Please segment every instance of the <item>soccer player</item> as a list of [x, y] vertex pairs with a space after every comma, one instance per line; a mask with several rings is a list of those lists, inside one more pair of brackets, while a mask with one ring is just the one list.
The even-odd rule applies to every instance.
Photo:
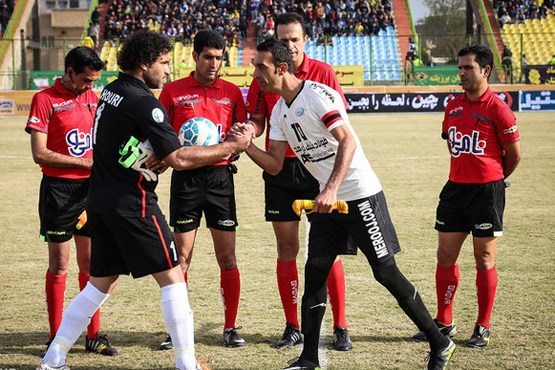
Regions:
[[[181, 171], [177, 170], [172, 172], [170, 206], [170, 224], [173, 228], [180, 263], [187, 282], [187, 272], [191, 262], [196, 235], [203, 213], [213, 241], [216, 258], [220, 268], [220, 290], [224, 306], [225, 320], [223, 334], [224, 344], [229, 347], [240, 347], [245, 345], [245, 340], [237, 333], [236, 323], [240, 294], [240, 276], [235, 251], [237, 223], [233, 176], [236, 168], [229, 157], [192, 170]], [[188, 77], [175, 81], [164, 86], [159, 99], [168, 112], [171, 125], [177, 134], [184, 122], [195, 117], [203, 117], [209, 119], [218, 129], [221, 140], [225, 140], [228, 131], [235, 122], [246, 120], [245, 104], [240, 89], [235, 85], [218, 77], [225, 50], [225, 40], [218, 31], [211, 30], [201, 30], [195, 36], [193, 46], [193, 58], [196, 64], [195, 69]], [[171, 336], [160, 344], [160, 349], [172, 348]]]
[[[302, 343], [302, 337], [299, 330], [298, 312], [297, 307], [299, 281], [296, 260], [299, 250], [299, 225], [300, 217], [292, 211], [291, 206], [294, 199], [313, 199], [319, 192], [318, 183], [297, 158], [289, 146], [286, 151], [282, 172], [274, 176], [265, 171], [263, 175], [265, 186], [265, 213], [266, 221], [271, 221], [277, 243], [277, 263], [276, 270], [278, 287], [286, 320], [286, 326], [282, 338], [277, 342], [276, 347], [290, 346]], [[303, 51], [308, 38], [302, 16], [296, 13], [282, 13], [275, 20], [275, 35], [290, 51], [293, 63], [294, 75], [300, 79], [320, 82], [336, 90], [340, 95], [345, 107], [348, 106], [334, 71], [328, 64], [309, 58]], [[332, 267], [327, 281], [330, 300], [332, 306], [334, 327], [333, 344], [334, 349], [344, 351], [352, 349], [345, 316], [345, 280], [342, 262], [339, 257]], [[257, 135], [261, 135], [268, 125], [266, 140], [268, 144], [269, 121], [273, 108], [279, 98], [278, 94], [267, 91], [261, 91], [260, 85], [255, 78], [249, 88], [247, 98], [247, 110], [250, 114], [250, 119], [256, 123]]]
[[[74, 239], [79, 272], [78, 279], [80, 290], [84, 289], [90, 277], [90, 261], [91, 249], [88, 224], [77, 230], [78, 218], [84, 213], [92, 163], [92, 143], [93, 121], [99, 97], [90, 89], [99, 77], [104, 64], [92, 49], [85, 47], [76, 47], [68, 52], [65, 58], [65, 74], [56, 80], [53, 86], [34, 95], [25, 131], [31, 135], [31, 148], [34, 161], [40, 165], [43, 176], [41, 181], [39, 200], [40, 238], [48, 244], [49, 261], [45, 286], [47, 309], [50, 328], [50, 337], [47, 346], [54, 337], [62, 319], [70, 254], [70, 240]], [[109, 356], [117, 356], [117, 350], [111, 346], [105, 335], [100, 333], [100, 313], [95, 312], [87, 329], [85, 345], [87, 351]]]
[[134, 278], [151, 275], [160, 286], [164, 319], [172, 338], [175, 349], [176, 368], [183, 370], [200, 369], [200, 364], [195, 360], [193, 314], [189, 305], [187, 291], [171, 232], [158, 205], [155, 190], [157, 183], [157, 174], [169, 166], [179, 169], [200, 167], [242, 151], [250, 144], [250, 137], [236, 136], [216, 145], [198, 148], [182, 147], [168, 120], [167, 112], [149, 89], [161, 87], [169, 75], [169, 56], [172, 46], [169, 40], [152, 31], [140, 30], [128, 37], [118, 55], [118, 65], [123, 72], [102, 91], [95, 119], [94, 142], [94, 163], [90, 180], [87, 208], [92, 240], [91, 279], [85, 288], [71, 303], [65, 312], [59, 329], [37, 370], [70, 369], [65, 363], [67, 352], [77, 339], [95, 311], [102, 305], [116, 287], [120, 275], [132, 274]]
[[[285, 369], [319, 369], [318, 348], [321, 324], [326, 306], [326, 279], [337, 255], [343, 253], [352, 244], [356, 245], [366, 256], [376, 279], [397, 299], [399, 305], [414, 323], [429, 336], [431, 351], [427, 369], [445, 369], [455, 349], [455, 343], [441, 334], [415, 288], [398, 269], [393, 255], [400, 250], [395, 230], [390, 218], [385, 197], [380, 182], [367, 161], [357, 136], [351, 126], [340, 95], [330, 87], [316, 82], [297, 79], [293, 73], [291, 54], [278, 40], [270, 39], [258, 45], [254, 61], [255, 68], [254, 75], [263, 90], [278, 93], [281, 97], [274, 108], [271, 118], [270, 141], [266, 152], [251, 144], [246, 153], [261, 167], [270, 173], [277, 174], [282, 169], [287, 143], [319, 183], [321, 192], [315, 197], [314, 212], [309, 235], [308, 257], [305, 267], [305, 286], [302, 301], [302, 332], [304, 336], [304, 346], [300, 358]], [[348, 214], [332, 213], [333, 205], [338, 200], [346, 201], [349, 208]], [[248, 124], [237, 125], [237, 131], [248, 133], [254, 131]]]
[[[489, 89], [488, 80], [493, 70], [493, 54], [486, 46], [472, 45], [461, 49], [458, 54], [459, 75], [464, 93], [451, 101], [446, 107], [442, 126], [442, 138], [446, 140], [451, 155], [449, 179], [440, 193], [436, 216], [435, 228], [438, 232], [436, 279], [436, 288], [438, 308], [435, 321], [443, 334], [452, 337], [457, 332], [453, 320], [453, 304], [460, 277], [457, 260], [464, 242], [471, 232], [476, 266], [476, 281], [478, 308], [478, 315], [474, 330], [468, 343], [470, 347], [486, 347], [490, 338], [490, 322], [498, 281], [495, 260], [497, 237], [502, 236], [503, 216], [505, 201], [505, 179], [513, 173], [521, 159], [520, 137], [515, 116], [508, 106]], [[421, 332], [412, 337], [416, 340], [427, 340], [426, 334]]]

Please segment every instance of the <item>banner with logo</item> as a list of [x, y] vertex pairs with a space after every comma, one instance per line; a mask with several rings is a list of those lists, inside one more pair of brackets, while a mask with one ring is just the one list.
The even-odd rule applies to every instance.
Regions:
[[555, 110], [555, 91], [544, 90], [542, 91], [519, 91], [519, 111], [551, 111]]
[[427, 86], [450, 85], [457, 85], [460, 83], [458, 67], [448, 66], [439, 66], [435, 67], [414, 67], [414, 84], [417, 85]]
[[[444, 112], [448, 102], [463, 92], [444, 93], [398, 93], [394, 94], [382, 93], [367, 93], [345, 94], [348, 104], [348, 113], [370, 113], [374, 112], [379, 113], [420, 112]], [[518, 91], [493, 91], [514, 111], [518, 111]]]
[[526, 84], [555, 84], [555, 65], [529, 65], [524, 68], [524, 72], [525, 80]]
[[[53, 85], [56, 79], [63, 76], [63, 71], [31, 71], [30, 90], [39, 90], [44, 89]], [[102, 71], [98, 80], [93, 84], [93, 89], [103, 90], [104, 86], [117, 78], [118, 72], [110, 71]]]

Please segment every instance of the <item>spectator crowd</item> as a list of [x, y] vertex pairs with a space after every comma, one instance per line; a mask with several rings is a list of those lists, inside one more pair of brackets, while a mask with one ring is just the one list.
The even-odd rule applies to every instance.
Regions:
[[496, 12], [500, 27], [506, 24], [512, 23], [516, 24], [523, 23], [528, 19], [539, 19], [546, 18], [548, 13], [555, 12], [555, 0], [494, 0], [493, 5]]
[[376, 35], [382, 30], [394, 25], [394, 21], [391, 9], [391, 0], [331, 0], [309, 1], [279, 0], [113, 0], [105, 16], [103, 39], [108, 40], [121, 39], [138, 29], [149, 28], [188, 44], [199, 30], [209, 28], [219, 31], [231, 44], [238, 45], [246, 35], [250, 23], [254, 23], [258, 40], [273, 36], [274, 20], [277, 15], [286, 12], [297, 12], [304, 17], [307, 27], [307, 33], [310, 38], [321, 41], [326, 36]]

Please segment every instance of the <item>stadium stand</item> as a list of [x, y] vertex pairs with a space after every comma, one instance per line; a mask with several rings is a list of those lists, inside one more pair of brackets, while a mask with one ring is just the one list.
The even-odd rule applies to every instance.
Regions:
[[518, 80], [522, 72], [524, 62], [528, 65], [540, 65], [547, 64], [555, 50], [555, 0], [541, 0], [537, 2], [532, 0], [528, 2], [494, 1], [493, 6], [497, 13], [499, 23], [502, 28], [501, 34], [503, 41], [513, 52], [514, 56], [512, 61], [513, 65], [513, 74], [514, 80]]

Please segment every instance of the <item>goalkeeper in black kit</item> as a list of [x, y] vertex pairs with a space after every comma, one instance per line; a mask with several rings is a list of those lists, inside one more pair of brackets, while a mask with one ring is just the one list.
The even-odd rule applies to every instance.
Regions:
[[89, 284], [71, 303], [65, 311], [61, 325], [45, 356], [38, 366], [38, 370], [58, 369], [67, 370], [66, 354], [85, 328], [93, 313], [104, 303], [116, 286], [120, 275], [132, 274], [134, 278], [152, 275], [161, 288], [163, 316], [175, 346], [176, 368], [181, 370], [202, 369], [202, 365], [195, 359], [193, 313], [188, 302], [187, 288], [183, 278], [171, 231], [157, 203], [156, 187], [158, 174], [170, 166], [179, 170], [195, 168], [228, 158], [231, 154], [245, 151], [252, 138], [247, 135], [231, 137], [223, 143], [207, 147], [182, 147], [168, 120], [166, 111], [152, 93], [150, 88], [161, 88], [169, 75], [169, 53], [172, 49], [171, 43], [159, 34], [149, 31], [137, 31], [127, 39], [118, 56], [118, 63], [121, 70], [117, 80], [109, 84], [102, 93], [95, 119], [94, 158], [87, 208], [92, 240], [91, 277]]

